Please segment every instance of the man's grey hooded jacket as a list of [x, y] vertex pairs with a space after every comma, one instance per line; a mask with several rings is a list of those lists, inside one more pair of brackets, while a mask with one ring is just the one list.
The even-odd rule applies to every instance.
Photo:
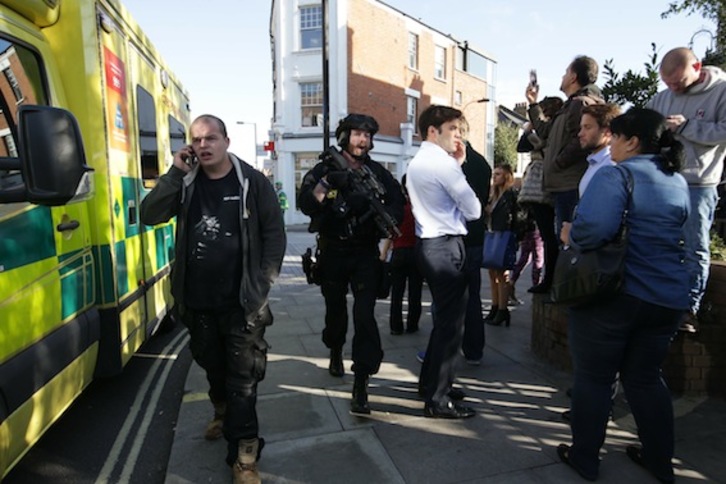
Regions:
[[690, 186], [712, 187], [717, 185], [721, 180], [726, 149], [726, 73], [718, 67], [703, 66], [704, 77], [701, 82], [694, 85], [684, 93], [674, 93], [667, 88], [659, 93], [645, 106], [667, 116], [681, 114], [688, 120], [680, 126], [676, 132], [676, 139], [684, 144], [686, 155], [686, 163], [681, 173]]
[[[271, 324], [272, 320], [268, 305], [268, 295], [272, 285], [279, 273], [286, 248], [286, 237], [283, 220], [273, 186], [263, 174], [230, 153], [229, 156], [240, 184], [240, 244], [242, 252], [242, 278], [240, 286], [239, 302], [245, 313], [246, 320], [251, 323]], [[172, 293], [177, 303], [183, 306], [187, 251], [187, 219], [190, 201], [194, 191], [194, 180], [200, 168], [198, 164], [191, 172], [187, 173], [174, 166], [159, 178], [157, 185], [142, 201], [140, 209], [141, 222], [151, 225], [165, 222], [177, 215], [177, 228], [175, 260], [172, 272]]]

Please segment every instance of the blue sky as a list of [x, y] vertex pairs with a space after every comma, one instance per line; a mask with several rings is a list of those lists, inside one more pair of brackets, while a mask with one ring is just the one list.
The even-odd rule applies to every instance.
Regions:
[[[668, 8], [669, 0], [614, 0], [591, 3], [569, 0], [463, 0], [451, 4], [437, 0], [386, 0], [386, 3], [459, 40], [468, 40], [471, 46], [492, 56], [498, 61], [497, 102], [510, 107], [523, 100], [530, 68], [537, 68], [542, 95], [562, 95], [558, 90], [562, 74], [572, 58], [581, 54], [590, 55], [601, 64], [612, 58], [617, 72], [632, 69], [640, 72], [651, 51], [650, 42], [656, 42], [661, 56], [671, 48], [688, 45], [695, 33], [703, 28], [714, 31], [713, 23], [695, 15], [678, 15], [661, 20], [660, 13]], [[256, 124], [258, 140], [266, 139], [272, 113], [272, 94], [269, 25], [271, 2], [259, 0], [121, 0], [136, 19], [191, 95], [192, 116], [210, 112], [219, 116], [229, 125], [232, 150], [247, 159], [251, 159], [254, 125], [236, 125], [237, 120]], [[701, 57], [710, 43], [709, 34], [699, 34], [694, 37], [694, 51]]]

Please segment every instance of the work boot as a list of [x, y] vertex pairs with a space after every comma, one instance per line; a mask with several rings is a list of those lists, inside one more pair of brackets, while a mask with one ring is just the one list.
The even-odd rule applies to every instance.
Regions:
[[369, 378], [367, 374], [356, 374], [355, 377], [350, 408], [350, 413], [356, 415], [368, 415], [371, 413], [368, 401], [368, 386]]
[[259, 441], [256, 439], [240, 440], [238, 444], [238, 457], [233, 466], [233, 484], [261, 484], [261, 479], [257, 467], [257, 462], [259, 445]]
[[214, 407], [214, 417], [207, 425], [204, 436], [206, 440], [217, 440], [223, 436], [223, 424], [226, 411], [226, 402], [219, 403], [213, 403]]
[[330, 354], [329, 371], [330, 375], [337, 377], [343, 377], [344, 375], [343, 353], [342, 348], [333, 348], [330, 350]]

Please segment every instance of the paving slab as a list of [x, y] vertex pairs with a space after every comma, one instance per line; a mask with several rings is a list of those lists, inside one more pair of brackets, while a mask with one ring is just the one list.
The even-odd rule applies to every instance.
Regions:
[[[424, 286], [424, 309], [418, 333], [390, 336], [387, 300], [377, 303], [376, 314], [385, 356], [379, 373], [370, 378], [370, 417], [350, 416], [349, 409], [353, 379], [350, 356], [351, 322], [344, 352], [346, 375], [342, 378], [331, 377], [327, 371], [329, 353], [320, 340], [324, 317], [324, 303], [318, 287], [307, 285], [300, 267], [300, 253], [313, 244], [315, 237], [298, 227], [288, 229], [288, 251], [280, 277], [270, 294], [275, 323], [264, 336], [270, 344], [266, 379], [259, 386], [258, 408], [261, 434], [267, 441], [260, 464], [263, 482], [303, 484], [352, 483], [525, 483], [557, 483], [582, 482], [581, 478], [557, 458], [556, 445], [571, 442], [569, 426], [560, 415], [570, 404], [565, 392], [571, 383], [571, 374], [554, 369], [531, 353], [531, 295], [519, 290], [523, 304], [513, 307], [511, 327], [486, 327], [487, 344], [479, 367], [461, 363], [456, 384], [467, 393], [466, 403], [478, 412], [474, 418], [456, 421], [423, 418], [423, 403], [416, 393], [420, 365], [415, 354], [426, 347], [431, 328], [429, 291]], [[208, 442], [201, 437], [212, 410], [206, 396], [207, 384], [202, 369], [192, 363], [186, 383], [165, 482], [172, 484], [231, 482], [231, 470], [224, 464], [225, 441]], [[678, 482], [726, 482], [726, 400], [700, 397], [675, 397], [676, 455], [674, 461]], [[599, 483], [657, 482], [645, 471], [632, 463], [624, 453], [625, 446], [637, 441], [637, 429], [622, 393], [616, 399], [614, 413], [603, 448]], [[481, 297], [486, 312], [490, 303], [488, 279], [483, 271]], [[526, 270], [521, 281], [530, 280]]]

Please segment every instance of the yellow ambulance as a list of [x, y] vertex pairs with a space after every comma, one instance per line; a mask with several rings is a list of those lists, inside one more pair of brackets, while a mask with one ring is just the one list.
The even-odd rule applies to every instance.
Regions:
[[94, 378], [117, 374], [160, 323], [170, 307], [169, 272], [173, 257], [173, 224], [144, 227], [138, 219], [139, 202], [171, 163], [171, 153], [184, 146], [189, 122], [188, 95], [135, 22], [117, 0], [0, 0], [0, 243], [0, 477], [5, 475]]

